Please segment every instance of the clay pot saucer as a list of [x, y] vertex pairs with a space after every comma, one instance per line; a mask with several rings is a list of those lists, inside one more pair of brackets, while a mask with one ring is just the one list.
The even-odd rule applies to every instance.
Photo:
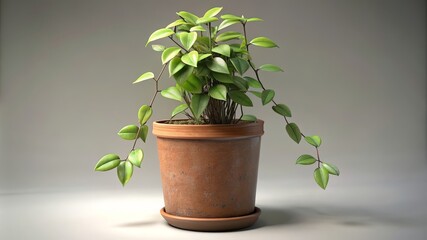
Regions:
[[223, 231], [228, 231], [240, 229], [248, 227], [254, 224], [257, 220], [262, 211], [256, 207], [253, 213], [246, 215], [237, 217], [221, 218], [197, 218], [176, 216], [171, 214], [167, 213], [163, 207], [160, 212], [164, 219], [171, 225], [178, 228], [183, 229], [197, 231], [208, 231], [212, 232]]

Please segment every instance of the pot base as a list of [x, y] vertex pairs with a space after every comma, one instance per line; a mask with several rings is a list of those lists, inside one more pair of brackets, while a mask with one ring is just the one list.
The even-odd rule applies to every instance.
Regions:
[[214, 232], [221, 231], [227, 231], [236, 230], [248, 227], [254, 224], [257, 220], [262, 211], [258, 208], [256, 206], [254, 212], [250, 214], [242, 216], [225, 218], [198, 218], [184, 217], [172, 215], [166, 212], [164, 207], [160, 211], [160, 212], [164, 219], [171, 225], [178, 228], [187, 230], [200, 231]]

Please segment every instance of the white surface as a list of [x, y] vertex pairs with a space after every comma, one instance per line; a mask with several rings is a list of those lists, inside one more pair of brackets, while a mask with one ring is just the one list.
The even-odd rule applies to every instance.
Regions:
[[[303, 188], [293, 182], [283, 186], [267, 182], [260, 182], [257, 200], [257, 204], [263, 211], [259, 220], [252, 228], [235, 232], [215, 233], [204, 233], [181, 230], [168, 226], [158, 212], [163, 203], [161, 191], [137, 191], [126, 189], [115, 191], [44, 192], [36, 193], [6, 194], [0, 195], [0, 239], [14, 240], [37, 239], [49, 240], [54, 239], [173, 239], [325, 239], [399, 239], [422, 240], [427, 239], [427, 192], [420, 189], [427, 180], [426, 176], [418, 174], [395, 185], [381, 183], [394, 181], [386, 178], [374, 179], [365, 178], [360, 185], [354, 184], [350, 187], [333, 186], [326, 191]], [[311, 182], [302, 184], [309, 186]]]

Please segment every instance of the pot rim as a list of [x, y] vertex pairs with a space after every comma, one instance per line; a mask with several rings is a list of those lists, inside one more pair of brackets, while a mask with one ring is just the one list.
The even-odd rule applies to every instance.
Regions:
[[[164, 123], [170, 120], [161, 120], [153, 122], [153, 133], [156, 137], [161, 138], [184, 139], [234, 139], [254, 137], [258, 137], [262, 136], [264, 132], [263, 129], [264, 121], [257, 118], [257, 122], [253, 122], [234, 124], [203, 124], [199, 125], [191, 124], [170, 124]], [[177, 119], [180, 120], [186, 120], [184, 119]]]

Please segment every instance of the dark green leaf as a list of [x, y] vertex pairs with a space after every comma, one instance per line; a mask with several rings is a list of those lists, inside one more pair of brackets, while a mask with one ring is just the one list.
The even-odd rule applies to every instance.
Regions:
[[251, 115], [245, 114], [247, 115], [243, 115], [241, 119], [241, 120], [254, 122], [258, 120], [257, 119], [256, 116], [252, 115]]
[[239, 88], [241, 90], [246, 92], [248, 90], [249, 86], [247, 82], [242, 78], [238, 76], [234, 76], [233, 79], [233, 84]]
[[161, 95], [166, 98], [167, 98], [179, 101], [183, 101], [183, 99], [181, 93], [175, 86], [172, 86], [168, 88], [161, 91]]
[[203, 85], [201, 81], [196, 75], [192, 74], [180, 85], [181, 85], [183, 89], [191, 93], [201, 93]]
[[251, 77], [246, 76], [246, 77], [243, 78], [248, 82], [248, 83], [250, 87], [255, 88], [262, 88], [262, 86], [259, 81], [258, 81], [255, 79]]
[[213, 72], [212, 71], [212, 76], [218, 81], [224, 83], [234, 83], [233, 80], [232, 76], [229, 74], [224, 74]]
[[192, 96], [191, 107], [193, 114], [194, 112], [194, 116], [196, 119], [200, 119], [200, 117], [203, 113], [207, 106], [209, 102], [210, 97], [208, 95], [202, 94], [197, 94]]
[[212, 8], [205, 12], [204, 16], [202, 17], [213, 17], [217, 15], [223, 8], [221, 7], [215, 7], [213, 8]]
[[262, 97], [262, 92], [254, 91], [248, 91], [251, 93], [255, 96], [261, 99]]
[[181, 61], [186, 64], [190, 66], [197, 67], [198, 57], [198, 52], [196, 51], [192, 51], [188, 53], [183, 55], [181, 58]]
[[225, 44], [222, 44], [217, 46], [212, 49], [212, 52], [218, 53], [225, 56], [230, 57], [231, 49], [229, 45]]
[[209, 89], [209, 96], [210, 96], [215, 99], [222, 100], [224, 100], [225, 102], [227, 95], [227, 89], [224, 85], [220, 84], [214, 86]]
[[117, 174], [119, 179], [123, 186], [128, 183], [128, 182], [132, 176], [133, 172], [133, 166], [131, 162], [127, 161], [122, 161], [117, 168]]
[[323, 168], [325, 168], [328, 172], [330, 174], [334, 175], [339, 176], [340, 172], [338, 168], [335, 166], [329, 163], [327, 163], [323, 162], [322, 164]]
[[176, 116], [177, 114], [181, 113], [187, 109], [188, 109], [188, 105], [186, 104], [182, 104], [178, 106], [177, 106], [172, 112], [171, 116], [172, 118]]
[[98, 161], [98, 162], [95, 167], [95, 171], [107, 171], [112, 169], [118, 166], [120, 162], [120, 158], [118, 155], [114, 154], [108, 154], [104, 156]]
[[229, 70], [228, 69], [227, 64], [223, 59], [219, 57], [214, 57], [212, 61], [207, 64], [207, 67], [211, 70], [215, 72], [227, 74], [229, 74]]
[[232, 31], [227, 31], [229, 32], [225, 32], [218, 35], [217, 36], [215, 39], [215, 42], [219, 42], [242, 38], [244, 36], [241, 33]]
[[310, 155], [305, 154], [303, 155], [302, 155], [297, 159], [296, 164], [306, 165], [310, 165], [316, 162], [318, 160], [314, 158], [314, 157]]
[[261, 47], [270, 48], [277, 47], [279, 46], [270, 39], [266, 37], [257, 37], [250, 41], [250, 44]]
[[187, 65], [184, 68], [173, 75], [175, 79], [178, 83], [182, 83], [183, 82], [193, 73], [194, 67]]
[[131, 151], [128, 157], [129, 162], [130, 162], [134, 165], [138, 167], [140, 167], [143, 159], [144, 154], [142, 150], [143, 149], [136, 149], [132, 151]]
[[142, 105], [138, 112], [138, 118], [140, 122], [141, 125], [145, 124], [148, 121], [152, 114], [152, 108], [147, 105]]
[[195, 32], [191, 32], [189, 33], [185, 32], [181, 32], [178, 34], [177, 35], [180, 41], [184, 47], [187, 51], [191, 48], [197, 39], [197, 33]]
[[174, 57], [170, 62], [168, 67], [170, 76], [174, 75], [176, 73], [182, 69], [185, 65], [181, 60], [182, 59], [178, 57]]
[[302, 136], [298, 126], [294, 123], [290, 123], [286, 125], [286, 130], [291, 139], [298, 143], [302, 140], [301, 139]]
[[275, 112], [281, 115], [286, 117], [290, 117], [292, 116], [289, 107], [284, 104], [280, 104], [276, 105], [272, 107]]
[[150, 72], [145, 72], [147, 73], [142, 74], [138, 79], [133, 82], [133, 84], [144, 81], [149, 79], [153, 79], [154, 77], [154, 73]]
[[161, 52], [165, 50], [165, 46], [161, 45], [152, 45], [152, 48], [154, 51]]
[[239, 20], [226, 19], [222, 21], [218, 28], [218, 30], [221, 30], [227, 27], [240, 22]]
[[243, 92], [236, 90], [232, 91], [229, 91], [228, 93], [231, 99], [235, 102], [243, 106], [253, 107], [253, 104], [250, 98]]
[[143, 142], [146, 142], [146, 140], [148, 133], [148, 127], [147, 125], [144, 125], [140, 126], [140, 131], [139, 136]]
[[185, 24], [187, 23], [182, 19], [179, 19], [175, 21], [166, 26], [166, 28], [169, 28]]
[[275, 94], [274, 90], [268, 89], [263, 91], [261, 96], [262, 104], [265, 105], [272, 101], [275, 95]]
[[163, 52], [161, 57], [162, 63], [163, 64], [167, 63], [169, 61], [179, 54], [181, 50], [181, 48], [177, 47], [170, 47], [166, 49]]
[[284, 70], [279, 67], [275, 65], [271, 64], [265, 64], [261, 66], [260, 65], [259, 70], [260, 70], [272, 72], [277, 72], [281, 71], [284, 72], [282, 71]]
[[320, 146], [322, 142], [320, 137], [315, 135], [311, 136], [306, 136], [305, 138], [306, 142], [313, 146], [317, 147], [321, 147]]
[[157, 30], [151, 34], [146, 44], [146, 46], [151, 42], [159, 39], [167, 37], [174, 34], [175, 32], [172, 30], [168, 28], [162, 28]]
[[316, 168], [314, 171], [314, 178], [316, 182], [322, 189], [326, 189], [328, 182], [329, 178], [329, 174], [327, 170], [325, 168], [321, 167], [320, 168]]
[[248, 70], [249, 66], [248, 60], [247, 62], [246, 60], [239, 58], [231, 58], [230, 60], [235, 68], [239, 73], [241, 75], [242, 75]]
[[133, 140], [137, 138], [137, 133], [139, 129], [139, 127], [135, 125], [128, 125], [124, 127], [118, 132], [118, 134], [122, 139], [129, 140]]
[[197, 16], [191, 13], [185, 11], [181, 11], [176, 14], [183, 18], [186, 22], [194, 24], [196, 24], [196, 22], [198, 18]]

